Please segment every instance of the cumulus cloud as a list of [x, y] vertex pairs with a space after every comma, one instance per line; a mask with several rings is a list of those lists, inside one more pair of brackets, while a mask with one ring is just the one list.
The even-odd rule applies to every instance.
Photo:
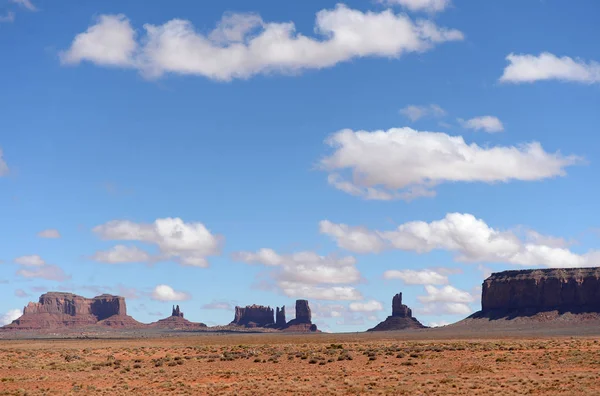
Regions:
[[60, 54], [61, 60], [64, 64], [76, 64], [84, 60], [103, 66], [134, 67], [134, 62], [133, 57], [137, 49], [136, 35], [127, 18], [123, 14], [117, 15], [101, 15], [98, 19], [97, 24], [89, 27], [87, 31], [76, 36], [69, 50]]
[[61, 237], [60, 232], [56, 229], [47, 229], [38, 233], [37, 236], [41, 238], [53, 239], [57, 239]]
[[49, 265], [45, 264], [45, 265], [38, 267], [26, 267], [22, 268], [17, 271], [17, 275], [21, 276], [25, 278], [34, 278], [50, 280], [55, 281], [64, 281], [70, 279], [71, 277], [66, 275], [64, 271], [59, 267], [55, 265]]
[[470, 129], [477, 131], [481, 130], [488, 133], [494, 133], [501, 132], [505, 129], [502, 123], [496, 116], [480, 116], [468, 120], [458, 119], [459, 123], [465, 128]]
[[349, 286], [318, 286], [287, 281], [278, 281], [278, 286], [286, 296], [293, 298], [308, 298], [316, 300], [328, 300], [332, 301], [353, 300], [362, 300], [363, 298], [362, 294], [356, 288]]
[[457, 315], [467, 315], [473, 312], [469, 304], [475, 301], [475, 297], [468, 292], [461, 290], [449, 285], [438, 288], [431, 285], [425, 285], [426, 295], [416, 297], [426, 305], [416, 310], [423, 315], [440, 315], [444, 314]]
[[445, 110], [439, 106], [435, 104], [430, 104], [432, 105], [425, 106], [409, 105], [401, 109], [399, 112], [414, 122], [422, 118], [427, 116], [442, 117], [447, 114]]
[[422, 132], [406, 127], [371, 132], [346, 129], [333, 134], [325, 142], [335, 150], [332, 154], [323, 158], [320, 162], [321, 169], [329, 172], [328, 182], [336, 188], [350, 194], [373, 200], [410, 199], [435, 195], [434, 186], [448, 182], [508, 182], [513, 180], [532, 181], [566, 175], [565, 168], [581, 162], [579, 157], [546, 152], [538, 141], [515, 146], [482, 147], [474, 143], [467, 144], [461, 136], [450, 136], [444, 133]]
[[13, 309], [0, 316], [0, 326], [8, 325], [21, 316], [22, 316], [22, 310], [18, 309]]
[[227, 81], [238, 78], [248, 78], [256, 74], [275, 73], [297, 73], [304, 70], [326, 68], [355, 58], [370, 57], [397, 58], [405, 53], [427, 51], [441, 42], [463, 40], [463, 34], [458, 30], [442, 28], [427, 20], [414, 21], [404, 14], [396, 14], [390, 10], [379, 12], [362, 12], [339, 4], [336, 8], [317, 12], [314, 30], [319, 37], [306, 36], [297, 32], [293, 22], [266, 22], [257, 14], [225, 14], [214, 30], [205, 36], [197, 31], [190, 21], [174, 19], [160, 25], [144, 24], [144, 33], [138, 34], [133, 28], [129, 20], [123, 15], [102, 15], [94, 25], [75, 37], [70, 48], [60, 54], [62, 63], [75, 65], [85, 61], [104, 66], [115, 66], [138, 69], [147, 77], [159, 77], [166, 73], [203, 76], [215, 80]]
[[[219, 254], [222, 237], [213, 235], [202, 223], [185, 223], [181, 218], [162, 218], [150, 224], [139, 223], [123, 220], [114, 220], [94, 228], [93, 232], [106, 240], [120, 240], [137, 241], [156, 245], [161, 253], [151, 259], [158, 261], [175, 260], [184, 266], [209, 267], [207, 257]], [[112, 262], [131, 262], [126, 260], [139, 261], [143, 258], [150, 259], [148, 254], [136, 248], [118, 245], [110, 251], [96, 253], [98, 259], [113, 260]]]
[[152, 293], [152, 299], [159, 301], [183, 301], [188, 300], [192, 297], [187, 293], [179, 291], [176, 291], [170, 286], [162, 284], [155, 287]]
[[233, 305], [228, 301], [221, 301], [213, 300], [211, 303], [205, 304], [201, 306], [202, 309], [213, 310], [233, 310]]
[[32, 0], [9, 0], [13, 3], [17, 4], [26, 9], [30, 11], [36, 11], [38, 10], [36, 6], [30, 1]]
[[313, 252], [299, 252], [287, 255], [280, 255], [271, 249], [262, 249], [255, 253], [251, 252], [242, 252], [234, 253], [233, 258], [238, 261], [249, 263], [256, 263], [276, 267], [275, 277], [279, 280], [284, 281], [305, 283], [310, 284], [317, 284], [321, 283], [334, 284], [354, 283], [360, 281], [360, 274], [355, 265], [356, 261], [354, 257], [348, 256], [340, 258], [332, 255], [328, 256], [321, 256]]
[[[556, 247], [554, 238], [521, 239], [515, 232], [498, 230], [490, 227], [482, 220], [470, 214], [448, 213], [444, 219], [428, 223], [423, 221], [407, 222], [390, 231], [369, 230], [363, 227], [353, 227], [343, 224], [326, 228], [321, 228], [321, 232], [331, 236], [342, 248], [363, 253], [369, 252], [369, 245], [363, 242], [354, 249], [348, 238], [342, 233], [327, 232], [328, 229], [339, 230], [354, 234], [354, 238], [363, 241], [373, 241], [371, 252], [379, 252], [382, 248], [425, 253], [435, 250], [444, 250], [456, 253], [456, 261], [471, 263], [507, 263], [524, 266], [542, 266], [558, 268], [567, 267], [582, 267], [600, 265], [600, 254], [594, 251], [584, 254], [577, 254], [564, 247]], [[359, 233], [367, 233], [363, 236], [355, 236]], [[552, 241], [551, 245], [545, 245], [546, 241]]]
[[350, 311], [355, 312], [374, 312], [383, 310], [383, 306], [381, 302], [374, 300], [363, 302], [353, 302], [349, 304]]
[[46, 263], [44, 259], [38, 255], [26, 255], [28, 256], [23, 256], [17, 257], [14, 261], [18, 264], [22, 266], [29, 267], [40, 267], [45, 265]]
[[0, 177], [5, 176], [9, 173], [9, 170], [8, 166], [3, 157], [3, 151], [1, 147], [0, 150]]
[[356, 266], [356, 259], [350, 256], [338, 257], [333, 255], [323, 256], [307, 251], [281, 255], [271, 249], [261, 249], [256, 252], [237, 252], [232, 255], [232, 259], [250, 264], [261, 264], [272, 268], [270, 274], [279, 289], [288, 297], [306, 298], [328, 300], [357, 300], [362, 298], [359, 292], [353, 287], [346, 285], [356, 283], [362, 278]]
[[389, 270], [384, 272], [383, 278], [389, 280], [398, 279], [409, 285], [443, 285], [448, 284], [448, 277], [433, 270], [421, 270], [417, 271], [413, 270]]
[[134, 263], [147, 262], [151, 260], [150, 254], [134, 246], [117, 245], [106, 251], [97, 251], [91, 258], [92, 260], [104, 263], [112, 264], [125, 263]]
[[544, 52], [539, 55], [521, 54], [510, 53], [506, 58], [509, 63], [500, 79], [501, 82], [516, 83], [531, 83], [536, 81], [551, 80], [556, 80], [568, 82], [575, 82], [589, 84], [600, 83], [600, 63], [593, 61], [587, 62], [581, 59], [574, 59], [568, 56], [558, 57], [552, 53]]
[[427, 295], [418, 297], [419, 300], [424, 303], [442, 302], [447, 303], [472, 303], [475, 299], [471, 294], [465, 291], [460, 290], [450, 285], [447, 285], [439, 288], [432, 285], [426, 285], [425, 288]]
[[403, 7], [411, 11], [439, 12], [444, 10], [451, 5], [451, 0], [378, 0], [382, 3], [389, 5], [398, 5]]

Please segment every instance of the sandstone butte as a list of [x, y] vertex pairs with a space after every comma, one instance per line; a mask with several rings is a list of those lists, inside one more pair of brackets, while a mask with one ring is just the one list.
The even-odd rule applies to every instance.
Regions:
[[42, 295], [37, 303], [30, 302], [23, 310], [23, 315], [8, 325], [3, 329], [21, 329], [28, 330], [69, 328], [90, 325], [102, 325], [112, 327], [132, 328], [144, 326], [126, 314], [125, 298], [106, 294], [89, 299], [70, 293], [50, 292]]
[[[131, 329], [154, 328], [159, 329], [182, 330], [209, 329], [206, 324], [192, 322], [186, 319], [179, 306], [173, 306], [171, 316], [153, 323], [147, 324], [141, 323], [127, 315], [125, 298], [106, 294], [92, 298], [87, 298], [70, 293], [58, 292], [49, 292], [40, 296], [38, 303], [31, 302], [24, 308], [22, 316], [0, 329], [5, 331], [16, 330], [45, 330], [49, 331], [84, 327], [89, 326], [99, 326], [123, 329]], [[236, 307], [235, 320], [229, 325], [235, 327], [258, 328], [287, 331], [304, 332], [312, 332], [317, 331], [316, 326], [311, 321], [311, 313], [307, 300], [297, 300], [296, 305], [297, 318], [287, 323], [285, 317], [285, 307], [277, 308], [277, 318], [274, 320], [274, 311], [269, 307], [253, 305], [244, 308]]]
[[402, 303], [402, 293], [397, 293], [392, 300], [392, 315], [387, 317], [386, 320], [380, 323], [376, 326], [366, 331], [389, 331], [413, 329], [421, 329], [426, 327], [420, 323], [417, 319], [412, 316], [412, 310], [407, 306]]
[[494, 273], [482, 283], [482, 310], [474, 314], [470, 318], [479, 318], [496, 319], [503, 318], [528, 317], [541, 313], [555, 311], [559, 314], [569, 313], [573, 314], [600, 313], [600, 268], [577, 268], [573, 269], [543, 269], [507, 271]]
[[256, 328], [260, 327], [276, 329], [291, 332], [314, 332], [318, 331], [316, 325], [312, 323], [311, 311], [307, 300], [296, 300], [296, 318], [286, 323], [285, 311], [285, 307], [277, 308], [277, 315], [275, 319], [274, 314], [274, 310], [268, 306], [254, 305], [243, 307], [236, 306], [234, 319], [229, 326], [242, 326], [248, 328]]

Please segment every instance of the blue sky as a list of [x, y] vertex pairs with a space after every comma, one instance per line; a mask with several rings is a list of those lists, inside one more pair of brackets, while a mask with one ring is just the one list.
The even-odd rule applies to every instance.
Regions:
[[318, 325], [330, 331], [359, 331], [374, 326], [391, 312], [391, 297], [398, 291], [425, 325], [456, 321], [479, 309], [480, 282], [492, 271], [518, 268], [598, 266], [598, 175], [600, 109], [600, 49], [597, 45], [599, 3], [581, 0], [575, 8], [561, 1], [486, 1], [436, 0], [249, 2], [230, 0], [215, 2], [176, 1], [169, 4], [111, 1], [72, 4], [39, 0], [1, 1], [0, 6], [0, 220], [0, 313], [12, 313], [48, 290], [65, 290], [91, 297], [102, 292], [127, 295], [129, 314], [146, 323], [168, 315], [171, 304], [179, 302], [188, 319], [214, 324], [229, 323], [233, 304], [293, 305], [295, 298], [309, 298]]

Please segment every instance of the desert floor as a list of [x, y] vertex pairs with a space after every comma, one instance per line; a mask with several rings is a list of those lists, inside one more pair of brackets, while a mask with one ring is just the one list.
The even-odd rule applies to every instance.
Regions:
[[431, 339], [436, 333], [427, 336], [400, 332], [372, 334], [311, 334], [307, 335], [271, 334], [199, 335], [142, 339], [39, 340], [0, 340], [0, 395], [131, 394], [237, 394], [241, 395], [278, 394], [314, 395], [318, 394], [497, 395], [524, 394], [563, 395], [574, 394], [585, 395], [600, 394], [600, 336], [506, 336], [495, 334], [475, 338], [445, 337]]

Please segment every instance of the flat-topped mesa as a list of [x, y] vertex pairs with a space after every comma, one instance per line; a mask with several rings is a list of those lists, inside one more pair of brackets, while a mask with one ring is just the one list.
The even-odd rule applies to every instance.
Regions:
[[175, 317], [179, 317], [184, 318], [184, 316], [183, 312], [180, 311], [180, 309], [179, 305], [176, 306], [174, 305], [173, 304], [172, 315], [170, 316]]
[[380, 323], [376, 326], [366, 331], [389, 331], [411, 329], [418, 329], [425, 328], [416, 318], [412, 317], [412, 310], [407, 306], [402, 303], [402, 293], [397, 293], [392, 300], [392, 315], [387, 317], [386, 320]]
[[262, 306], [253, 304], [255, 305], [243, 307], [235, 306], [235, 315], [234, 320], [229, 324], [232, 325], [251, 327], [265, 327], [275, 325], [274, 314], [274, 310], [268, 306]]
[[545, 269], [506, 271], [493, 274], [482, 283], [482, 310], [479, 315], [523, 312], [529, 314], [537, 312], [553, 311], [578, 313], [583, 312], [600, 312], [600, 268], [576, 268], [571, 269]]
[[[124, 297], [105, 294], [92, 298], [87, 298], [70, 293], [58, 292], [49, 292], [40, 296], [38, 303], [31, 302], [24, 308], [22, 316], [6, 327], [17, 329], [37, 329], [71, 327], [98, 324], [105, 324], [109, 326], [114, 326], [123, 323], [129, 325], [138, 324], [134, 320], [126, 315], [126, 306]], [[112, 321], [105, 321], [112, 318]]]
[[287, 322], [286, 321], [285, 306], [280, 307], [282, 308], [276, 307], [276, 318], [275, 323], [276, 327], [280, 328], [285, 327], [285, 326]]

